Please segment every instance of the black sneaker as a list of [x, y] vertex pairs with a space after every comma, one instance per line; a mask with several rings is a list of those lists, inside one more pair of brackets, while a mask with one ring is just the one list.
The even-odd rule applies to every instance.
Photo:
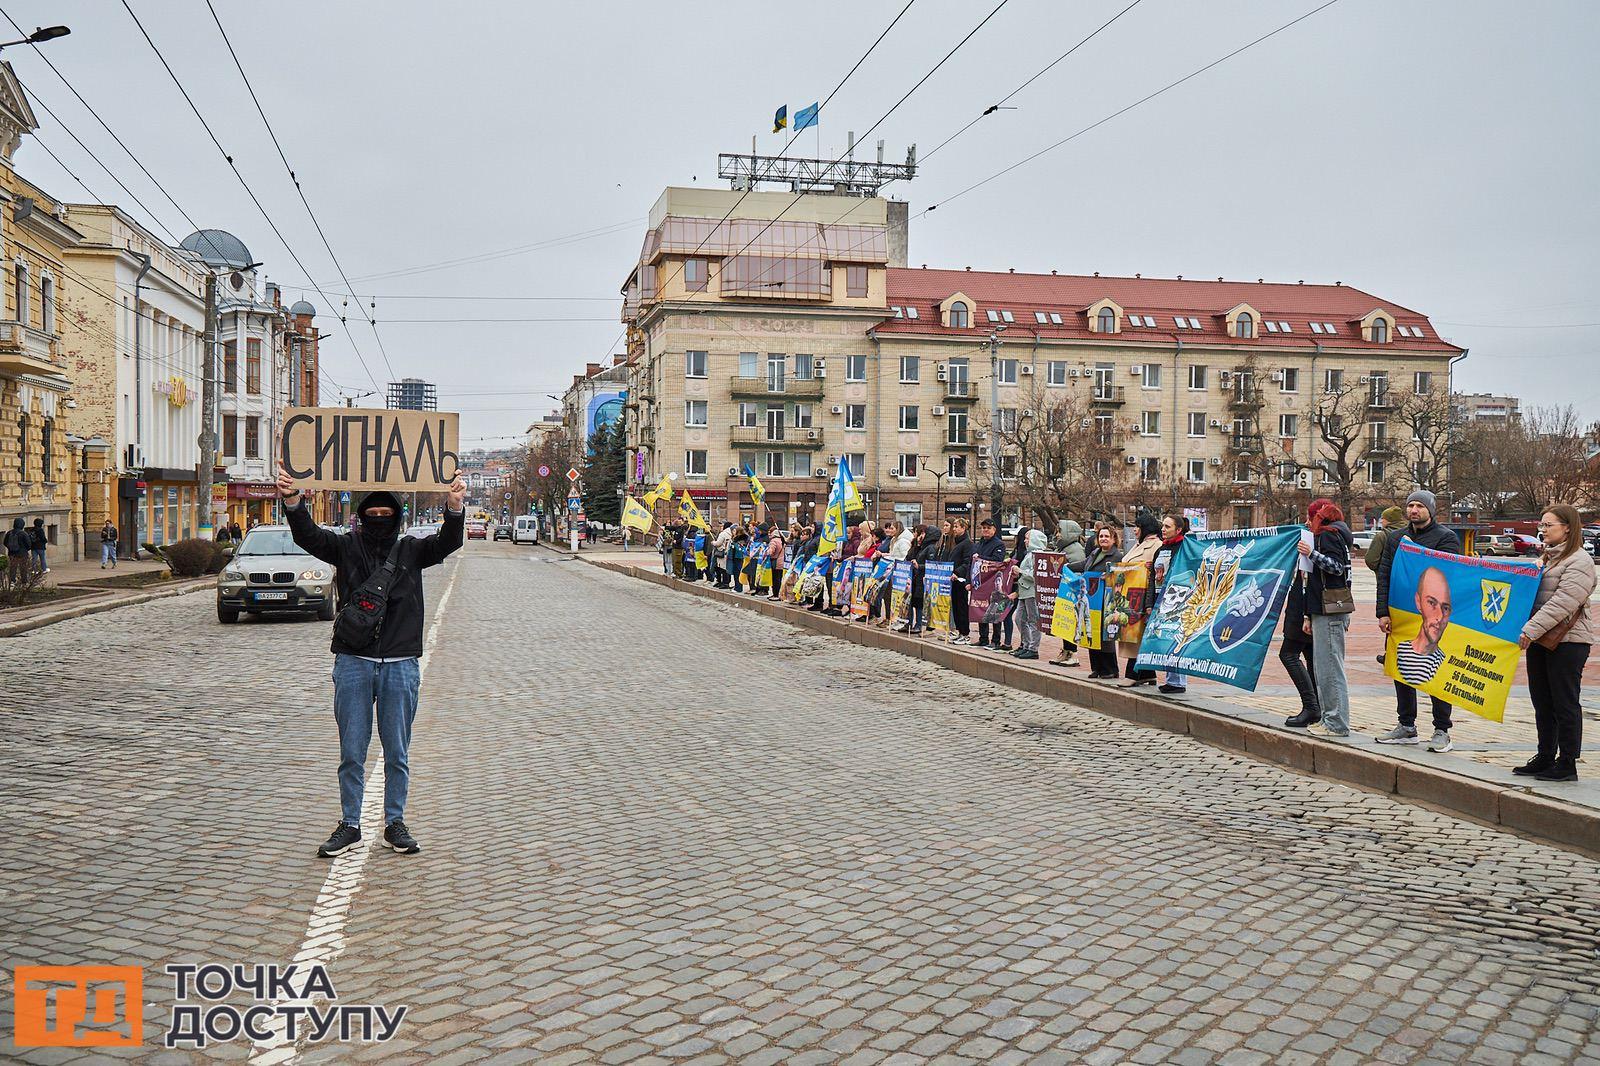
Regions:
[[1157, 690], [1163, 694], [1173, 695], [1186, 693], [1186, 687], [1182, 686], [1167, 684], [1161, 684]]
[[408, 830], [402, 820], [396, 819], [385, 828], [384, 835], [385, 846], [400, 854], [415, 854], [420, 852], [420, 846]]
[[362, 836], [358, 827], [347, 824], [341, 822], [332, 833], [329, 838], [318, 850], [318, 856], [326, 858], [338, 856], [353, 847], [361, 841]]

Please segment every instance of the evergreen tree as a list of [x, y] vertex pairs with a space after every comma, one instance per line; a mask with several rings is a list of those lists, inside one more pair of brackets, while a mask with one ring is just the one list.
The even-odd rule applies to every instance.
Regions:
[[620, 420], [607, 425], [598, 426], [588, 440], [588, 454], [583, 464], [584, 504], [588, 521], [614, 526], [620, 524], [621, 501], [618, 490], [625, 482], [625, 444], [622, 426]]

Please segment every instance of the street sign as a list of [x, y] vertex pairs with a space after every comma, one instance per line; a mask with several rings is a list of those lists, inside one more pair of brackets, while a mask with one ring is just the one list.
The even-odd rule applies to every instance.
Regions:
[[344, 504], [350, 503], [351, 499], [351, 495], [349, 491], [341, 491], [340, 496], [340, 502]]
[[504, 499], [508, 501], [512, 499], [512, 493], [508, 492], [504, 494]]
[[579, 479], [580, 475], [578, 470], [574, 466], [567, 471], [566, 476], [569, 481], [575, 484]]
[[541, 465], [538, 469], [538, 473], [541, 478], [548, 477], [550, 474], [550, 468], [546, 465]]
[[575, 514], [580, 512], [582, 504], [581, 498], [577, 497], [570, 497], [568, 500], [569, 511]]

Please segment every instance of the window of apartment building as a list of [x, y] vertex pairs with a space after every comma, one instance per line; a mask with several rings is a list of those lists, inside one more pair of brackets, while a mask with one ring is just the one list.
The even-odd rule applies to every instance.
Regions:
[[738, 406], [738, 426], [743, 427], [754, 427], [758, 424], [760, 404], [750, 402], [740, 402]]
[[223, 416], [223, 428], [222, 449], [224, 457], [233, 458], [238, 458], [238, 419], [236, 415], [227, 414]]
[[962, 301], [955, 301], [950, 305], [948, 313], [949, 324], [950, 328], [968, 328], [970, 324], [970, 313], [968, 305]]
[[1144, 457], [1139, 460], [1140, 476], [1141, 480], [1147, 482], [1157, 482], [1160, 477], [1160, 459], [1152, 457]]
[[1286, 368], [1281, 371], [1280, 391], [1284, 393], [1298, 393], [1298, 368]]
[[1002, 479], [1013, 480], [1017, 477], [1018, 467], [1018, 456], [1014, 454], [1003, 454], [999, 457], [999, 474]]
[[1233, 462], [1232, 469], [1232, 480], [1236, 483], [1244, 483], [1250, 481], [1250, 468], [1248, 462], [1241, 460]]
[[1375, 421], [1368, 424], [1368, 438], [1369, 448], [1380, 449], [1387, 445], [1387, 422]]
[[919, 408], [915, 405], [900, 405], [899, 410], [899, 430], [908, 432], [919, 430]]
[[692, 427], [705, 427], [708, 423], [708, 400], [685, 400], [685, 425]]
[[[739, 352], [738, 357], [738, 374], [740, 378], [751, 379], [758, 378], [761, 373], [761, 365], [759, 353], [753, 352]], [[706, 377], [704, 353], [699, 353], [703, 356], [700, 361], [701, 371], [697, 374], [686, 369], [686, 376], [693, 377]], [[691, 357], [696, 353], [688, 353]]]
[[1417, 394], [1421, 395], [1431, 392], [1432, 384], [1432, 373], [1427, 371], [1418, 371], [1414, 373], [1414, 380], [1413, 391]]
[[844, 416], [845, 420], [844, 429], [866, 429], [866, 404], [855, 403], [845, 405]]
[[1188, 413], [1187, 418], [1188, 425], [1187, 434], [1191, 437], [1202, 438], [1206, 435], [1207, 427], [1206, 413], [1202, 411]]
[[920, 381], [920, 358], [916, 356], [901, 356], [899, 362], [899, 380], [903, 383], [916, 383]]
[[244, 457], [248, 459], [260, 459], [260, 418], [256, 416], [250, 416], [245, 419], [245, 430]]
[[866, 457], [865, 453], [849, 453], [846, 457], [849, 462], [852, 475], [857, 476], [864, 476], [866, 469]]
[[55, 330], [55, 286], [54, 279], [47, 274], [42, 276], [40, 281], [41, 301], [41, 327], [44, 332], [52, 334]]
[[1034, 311], [1036, 324], [1048, 324], [1048, 320], [1046, 314], [1041, 311]]
[[766, 439], [772, 441], [780, 441], [785, 439], [785, 407], [781, 404], [768, 405], [765, 414]]
[[918, 470], [918, 455], [914, 453], [899, 453], [896, 467], [892, 472], [894, 476], [902, 478], [915, 478]]
[[867, 357], [863, 355], [846, 355], [846, 382], [865, 382], [867, 377]]
[[15, 296], [16, 320], [26, 325], [29, 317], [29, 268], [24, 264], [18, 263], [15, 268]]
[[28, 440], [30, 429], [30, 416], [25, 413], [18, 417], [18, 480], [24, 482], [29, 481], [28, 468]]
[[1342, 417], [1338, 412], [1322, 414], [1320, 428], [1324, 439], [1331, 437], [1338, 437], [1342, 432]]
[[47, 483], [56, 481], [53, 438], [55, 427], [55, 419], [51, 417], [44, 417], [41, 432], [41, 471], [40, 480]]
[[947, 414], [947, 441], [951, 444], [966, 444], [968, 437], [968, 413], [964, 411], [952, 411]]
[[1160, 412], [1147, 410], [1140, 413], [1140, 434], [1144, 436], [1158, 436], [1160, 432]]
[[969, 375], [969, 360], [965, 358], [952, 358], [946, 365], [946, 381], [945, 390], [947, 396], [964, 396], [969, 395], [970, 382]]
[[813, 355], [808, 353], [798, 353], [793, 356], [793, 377], [797, 380], [809, 380], [814, 377], [815, 369], [815, 360]]
[[793, 407], [793, 427], [800, 429], [813, 429], [813, 405], [808, 403], [796, 403]]
[[1009, 358], [998, 359], [996, 364], [997, 382], [1001, 385], [1013, 385], [1017, 384], [1018, 360]]
[[966, 479], [968, 475], [968, 457], [964, 455], [950, 455], [947, 461], [947, 476], [953, 479]]
[[1188, 369], [1188, 382], [1187, 386], [1190, 391], [1204, 391], [1207, 387], [1207, 365], [1190, 365]]
[[1279, 436], [1283, 438], [1293, 438], [1298, 436], [1298, 414], [1284, 413], [1279, 415]]
[[1000, 312], [1002, 320], [1006, 323], [1014, 323], [1014, 318], [1013, 313], [1009, 310], [1003, 310]]
[[1380, 484], [1386, 479], [1386, 466], [1384, 462], [1380, 461], [1369, 461], [1367, 464], [1368, 484]]
[[707, 285], [707, 260], [700, 258], [690, 258], [685, 261], [683, 275], [686, 290], [690, 292], [705, 292]]
[[1387, 343], [1389, 338], [1388, 333], [1388, 324], [1386, 320], [1380, 318], [1374, 320], [1371, 327], [1371, 340], [1375, 343]]
[[237, 393], [238, 375], [237, 342], [232, 340], [224, 342], [223, 389], [225, 393]]
[[686, 476], [693, 477], [705, 477], [707, 473], [707, 451], [702, 449], [685, 451], [684, 470]]
[[1162, 377], [1162, 366], [1157, 363], [1147, 363], [1142, 365], [1142, 388], [1149, 389], [1156, 389], [1161, 387]]
[[1018, 421], [1018, 410], [1014, 408], [999, 408], [996, 410], [995, 425], [996, 431], [1002, 434], [1013, 434], [1017, 431]]
[[1370, 375], [1369, 382], [1369, 402], [1374, 406], [1386, 406], [1389, 385], [1387, 372], [1375, 372]]
[[246, 339], [246, 391], [250, 394], [261, 394], [261, 341], [256, 338]]
[[1187, 480], [1192, 483], [1200, 484], [1205, 482], [1205, 459], [1188, 459], [1187, 464]]
[[1114, 310], [1108, 307], [1100, 310], [1097, 316], [1097, 332], [1104, 333], [1114, 333], [1116, 329], [1116, 315]]
[[1113, 443], [1115, 432], [1115, 423], [1114, 416], [1107, 414], [1097, 414], [1094, 419], [1095, 437], [1096, 443], [1100, 445], [1109, 445]]
[[778, 451], [762, 452], [763, 459], [761, 468], [763, 476], [778, 477], [784, 476], [785, 468], [785, 453]]
[[1324, 373], [1324, 382], [1323, 391], [1327, 393], [1336, 393], [1342, 388], [1343, 380], [1343, 371], [1339, 369], [1326, 369]]
[[[707, 378], [707, 353], [703, 351], [685, 351], [685, 376], [689, 378]], [[741, 376], [757, 377], [755, 362], [755, 353], [741, 353]], [[750, 356], [750, 371], [748, 375], [744, 375], [746, 355]]]
[[985, 313], [988, 321], [991, 323], [997, 323], [1000, 321], [999, 317], [999, 313], [997, 309], [987, 309]]
[[1235, 320], [1235, 337], [1241, 339], [1250, 339], [1255, 336], [1254, 319], [1248, 312], [1241, 312]]
[[1093, 467], [1095, 477], [1103, 481], [1111, 479], [1112, 473], [1112, 462], [1108, 459], [1096, 459]]
[[851, 264], [846, 266], [846, 291], [847, 297], [856, 298], [865, 298], [868, 294], [868, 267], [864, 265]]
[[1065, 385], [1068, 380], [1068, 374], [1069, 364], [1063, 360], [1053, 360], [1048, 362], [1046, 379], [1048, 385]]

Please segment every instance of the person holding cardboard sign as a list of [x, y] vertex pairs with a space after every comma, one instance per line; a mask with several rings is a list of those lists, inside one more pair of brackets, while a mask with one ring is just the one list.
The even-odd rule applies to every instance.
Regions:
[[304, 505], [301, 491], [287, 468], [280, 464], [276, 481], [295, 542], [313, 556], [334, 566], [340, 607], [331, 647], [334, 656], [334, 712], [340, 739], [339, 781], [342, 819], [317, 855], [333, 858], [361, 841], [360, 817], [365, 781], [364, 769], [375, 713], [385, 766], [384, 844], [396, 852], [415, 855], [421, 848], [402, 821], [409, 783], [408, 747], [419, 696], [424, 610], [421, 570], [440, 563], [463, 545], [465, 484], [459, 473], [449, 487], [445, 517], [439, 532], [425, 537], [402, 536], [402, 505], [394, 494], [382, 489], [368, 493], [358, 506], [360, 530], [338, 534], [317, 525]]

